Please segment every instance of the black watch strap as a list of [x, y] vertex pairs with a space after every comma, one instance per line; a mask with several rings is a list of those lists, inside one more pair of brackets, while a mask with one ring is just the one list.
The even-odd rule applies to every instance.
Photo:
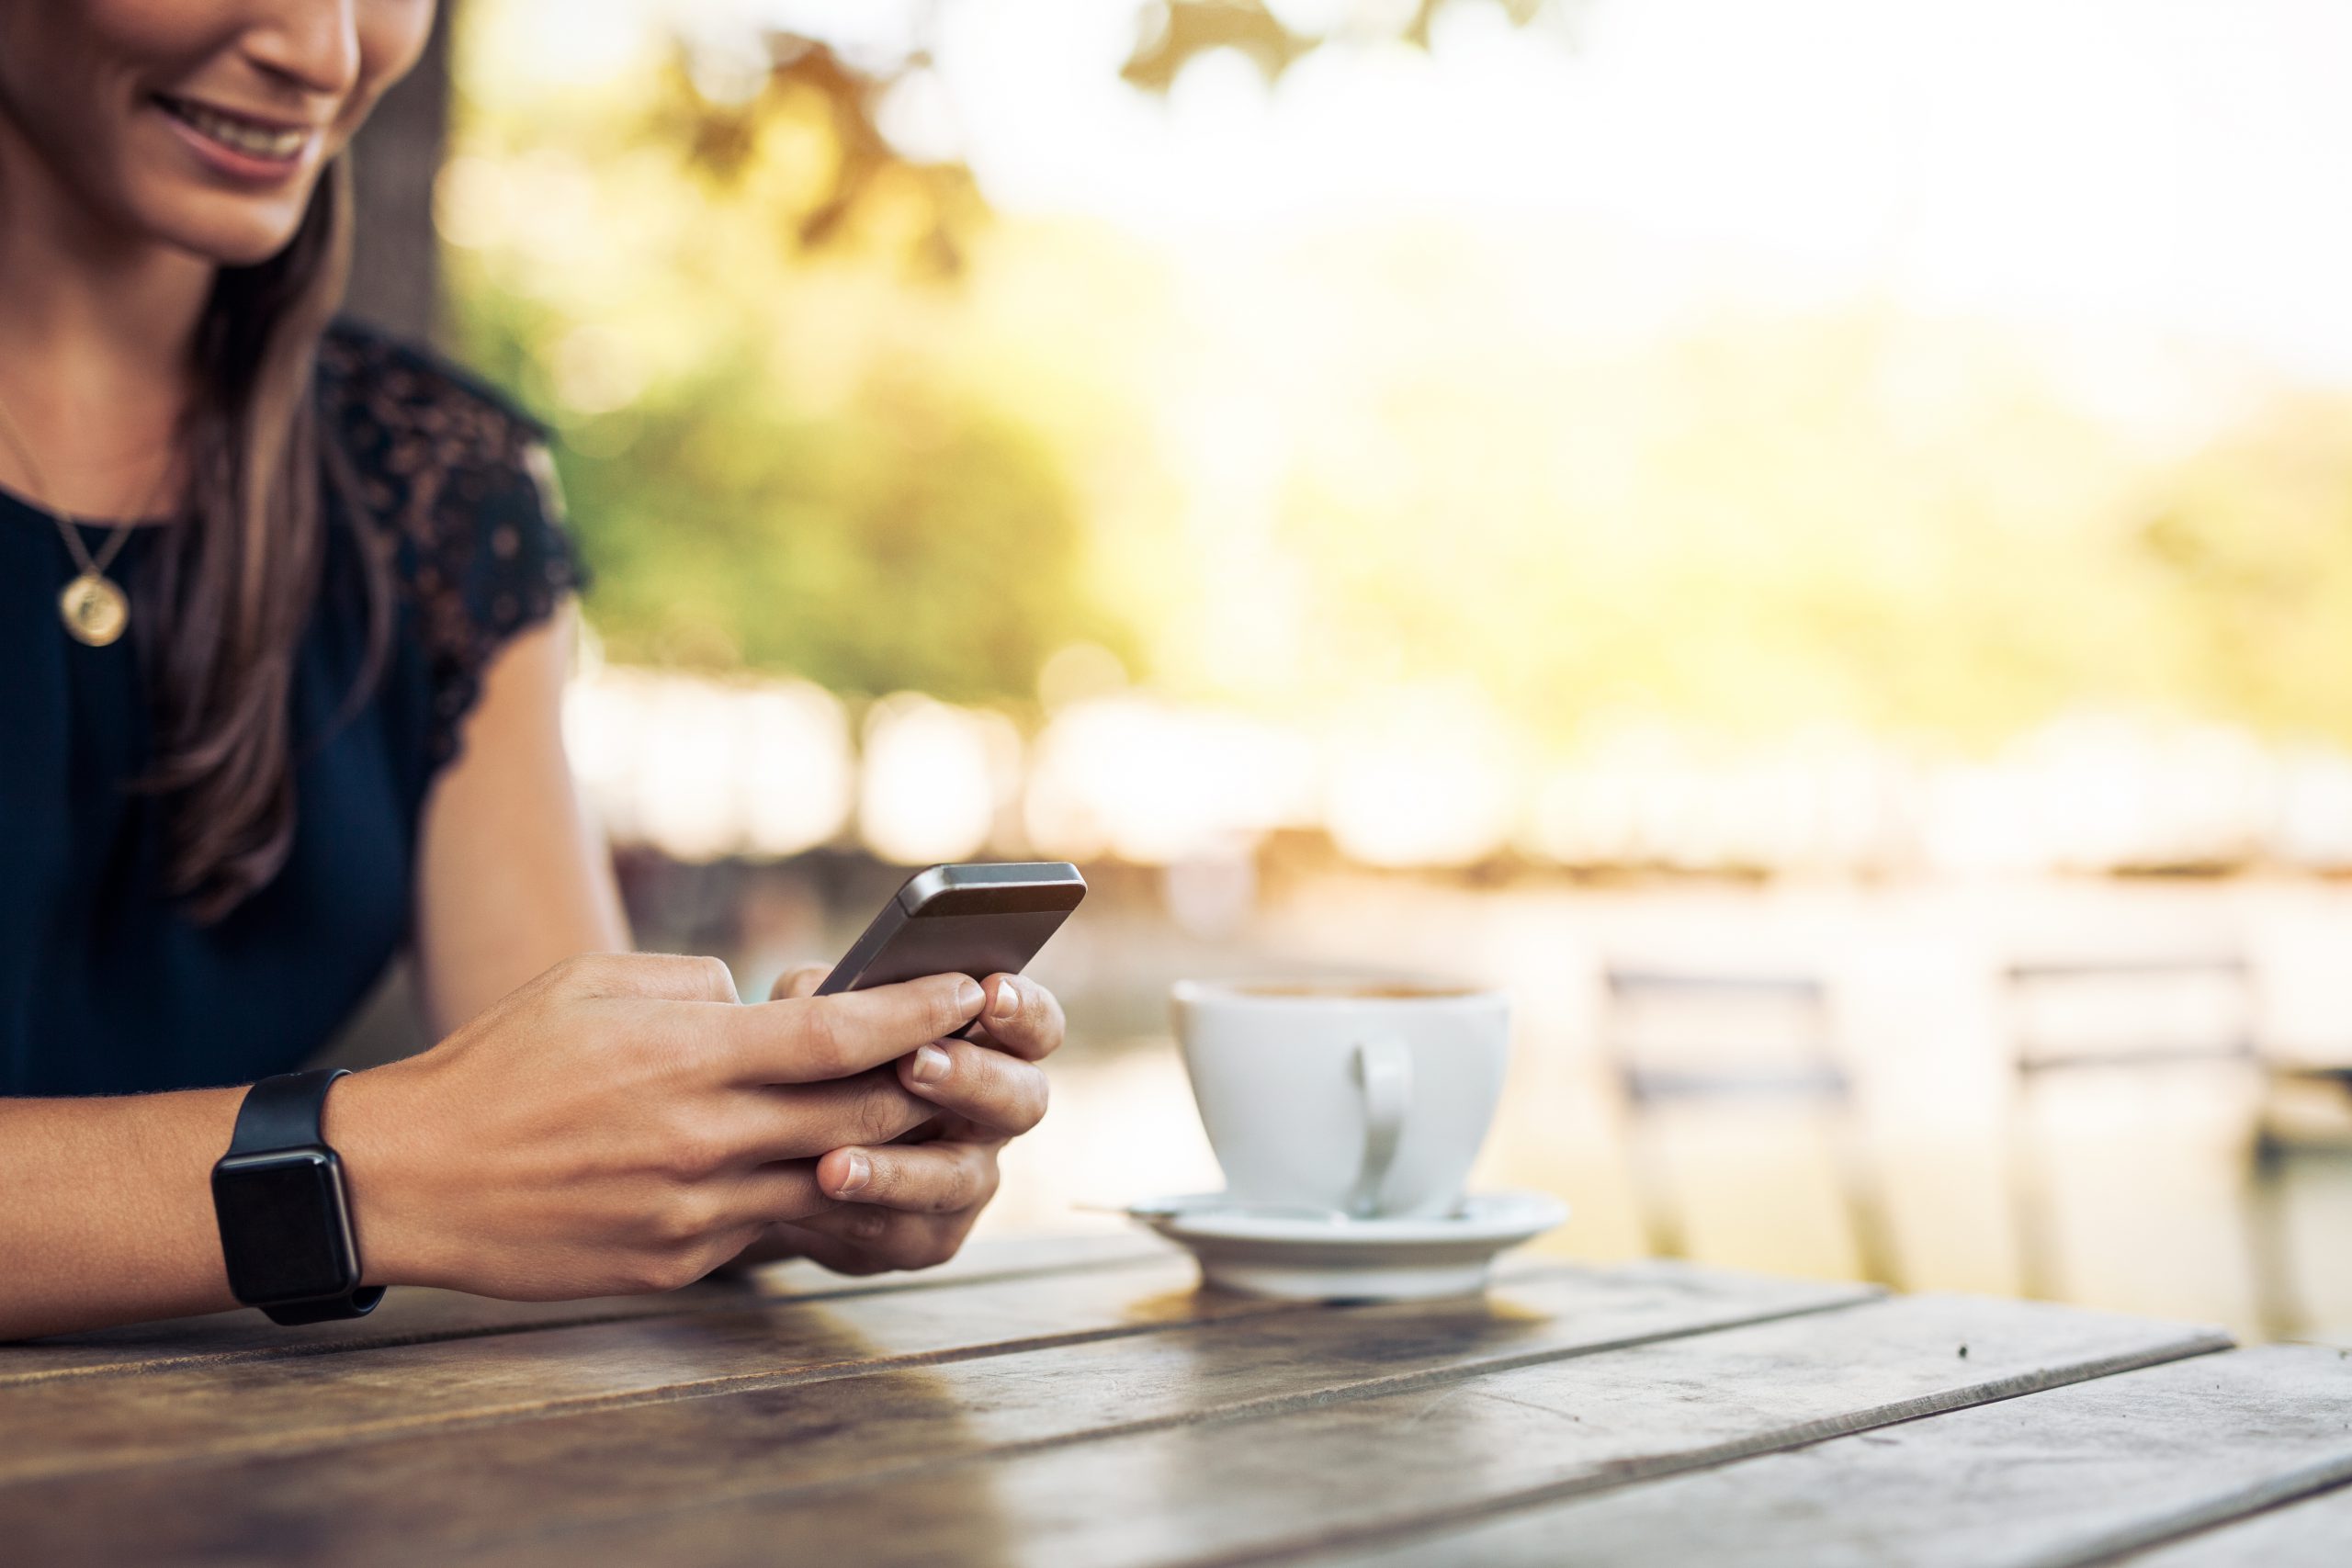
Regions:
[[257, 1081], [248, 1090], [240, 1108], [228, 1153], [234, 1156], [296, 1147], [326, 1146], [322, 1133], [323, 1109], [328, 1089], [349, 1069], [322, 1068], [274, 1077]]
[[260, 1309], [276, 1324], [289, 1326], [366, 1316], [371, 1313], [385, 1294], [385, 1286], [361, 1288], [345, 1295], [317, 1300], [263, 1305]]
[[[232, 1156], [288, 1149], [328, 1147], [322, 1133], [323, 1110], [328, 1092], [336, 1080], [350, 1074], [345, 1068], [319, 1068], [261, 1079], [249, 1089], [240, 1107], [227, 1155]], [[303, 1301], [258, 1304], [275, 1323], [289, 1325], [362, 1316], [370, 1313], [383, 1297], [383, 1286], [356, 1289], [345, 1294]]]

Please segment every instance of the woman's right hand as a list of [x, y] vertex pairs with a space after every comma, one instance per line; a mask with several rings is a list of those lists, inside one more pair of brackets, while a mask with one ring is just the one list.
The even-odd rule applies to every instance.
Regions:
[[343, 1156], [366, 1283], [432, 1284], [514, 1299], [553, 1299], [672, 1289], [700, 1278], [767, 1228], [832, 1207], [816, 1184], [815, 1157], [839, 1146], [886, 1145], [937, 1113], [902, 1087], [889, 1064], [922, 1045], [956, 1034], [979, 1014], [984, 991], [966, 976], [942, 976], [854, 993], [742, 1005], [725, 965], [715, 959], [608, 953], [568, 959], [506, 997], [428, 1053], [345, 1078], [328, 1097], [324, 1135]]

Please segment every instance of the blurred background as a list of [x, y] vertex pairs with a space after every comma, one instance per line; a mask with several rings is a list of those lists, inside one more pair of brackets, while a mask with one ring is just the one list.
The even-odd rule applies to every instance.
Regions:
[[[1547, 1247], [1594, 1260], [1659, 1251], [1763, 1269], [2056, 1297], [2352, 1343], [2352, 216], [2336, 165], [2352, 135], [2352, 10], [2306, 0], [455, 0], [431, 58], [363, 139], [359, 312], [436, 340], [548, 422], [594, 582], [570, 736], [646, 945], [725, 955], [748, 996], [790, 962], [832, 958], [912, 865], [968, 857], [1070, 857], [1096, 892], [1036, 968], [1069, 1006], [1054, 1116], [1010, 1153], [996, 1231], [1117, 1224], [1080, 1208], [1217, 1185], [1165, 1027], [1164, 987], [1179, 975], [1409, 970], [1502, 983], [1517, 1000], [1515, 1075], [1478, 1180], [1553, 1190], [1576, 1211]], [[361, 1034], [399, 1037], [397, 980]]]

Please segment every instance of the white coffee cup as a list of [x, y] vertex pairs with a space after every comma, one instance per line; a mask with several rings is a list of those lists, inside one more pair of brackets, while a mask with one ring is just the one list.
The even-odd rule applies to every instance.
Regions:
[[1499, 992], [1421, 981], [1302, 979], [1178, 982], [1171, 998], [1175, 1027], [1204, 1128], [1227, 1180], [1227, 1195], [1239, 1203], [1338, 1211], [1357, 1217], [1439, 1217], [1453, 1213], [1498, 1104], [1509, 1052], [1509, 999]]

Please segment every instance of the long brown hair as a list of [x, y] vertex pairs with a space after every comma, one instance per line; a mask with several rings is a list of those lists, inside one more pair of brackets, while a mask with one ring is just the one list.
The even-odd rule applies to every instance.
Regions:
[[322, 470], [334, 479], [361, 542], [370, 621], [365, 658], [352, 700], [372, 683], [389, 637], [387, 568], [317, 404], [314, 376], [319, 341], [342, 300], [351, 249], [352, 195], [341, 157], [322, 175], [294, 238], [282, 252], [259, 264], [220, 270], [194, 341], [196, 396], [179, 434], [186, 484], [178, 513], [159, 546], [149, 587], [154, 632], [143, 644], [156, 719], [154, 763], [146, 784], [168, 797], [167, 886], [203, 923], [216, 921], [276, 876], [291, 849], [296, 815], [292, 698], [298, 649], [315, 603], [326, 544]]

